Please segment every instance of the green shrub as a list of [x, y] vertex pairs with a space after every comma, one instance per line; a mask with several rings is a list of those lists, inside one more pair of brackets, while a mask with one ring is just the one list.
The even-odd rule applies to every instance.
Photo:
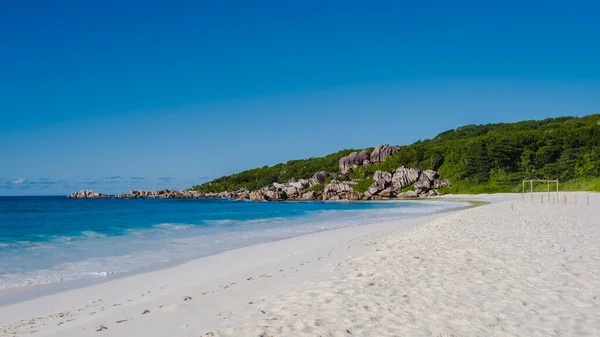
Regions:
[[373, 182], [373, 179], [360, 179], [353, 187], [354, 190], [358, 192], [362, 193], [366, 192]]
[[323, 191], [325, 186], [324, 184], [317, 184], [307, 188], [306, 191]]
[[414, 191], [414, 186], [412, 185], [409, 186], [405, 187], [402, 190], [403, 193], [405, 193], [409, 191]]

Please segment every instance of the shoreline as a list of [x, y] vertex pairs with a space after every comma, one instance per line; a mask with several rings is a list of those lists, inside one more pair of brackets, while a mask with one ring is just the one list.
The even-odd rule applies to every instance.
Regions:
[[[229, 251], [247, 248], [255, 245], [266, 244], [308, 235], [338, 230], [353, 227], [368, 226], [378, 224], [384, 222], [374, 222], [344, 227], [330, 228], [314, 232], [287, 237], [264, 242], [260, 242], [241, 247], [221, 250], [207, 255], [195, 257], [183, 258], [160, 263], [121, 273], [115, 274], [110, 274], [104, 277], [87, 278], [48, 283], [35, 284], [24, 286], [0, 289], [0, 307], [16, 304], [21, 302], [34, 300], [38, 298], [102, 284], [113, 281], [125, 278], [172, 268], [194, 261], [225, 253]], [[301, 203], [323, 202], [340, 203], [350, 202], [357, 203], [371, 203], [418, 202], [427, 201], [466, 202], [472, 204], [467, 206], [438, 211], [428, 215], [420, 215], [386, 221], [385, 222], [424, 217], [471, 208], [475, 202], [467, 200], [446, 200], [442, 198], [429, 198], [431, 199], [381, 200], [358, 201], [344, 200], [333, 200], [325, 201], [321, 200], [307, 201], [274, 201], [278, 202]]]
[[[392, 230], [395, 225], [406, 226], [413, 226], [443, 214], [407, 218], [372, 224], [340, 228], [297, 236], [290, 238], [225, 251], [217, 254], [196, 259], [171, 267], [143, 273], [39, 297], [33, 299], [6, 305], [0, 307], [0, 326], [28, 319], [32, 317], [40, 317], [58, 315], [66, 308], [75, 308], [79, 310], [90, 306], [94, 307], [98, 299], [108, 302], [107, 298], [118, 301], [120, 305], [130, 302], [128, 297], [142, 297], [142, 302], [146, 301], [144, 292], [160, 289], [165, 284], [174, 283], [171, 274], [180, 276], [177, 287], [188, 287], [195, 283], [204, 283], [208, 289], [214, 289], [216, 283], [222, 283], [226, 285], [232, 283], [221, 279], [230, 279], [256, 277], [254, 270], [259, 268], [270, 269], [278, 269], [267, 267], [283, 260], [295, 260], [299, 252], [311, 251], [323, 246], [338, 243], [366, 233]], [[191, 281], [184, 281], [193, 275], [190, 271], [200, 269], [207, 273], [210, 269], [211, 276], [197, 276]], [[271, 250], [280, 251], [287, 250], [284, 257], [275, 257], [271, 255]], [[248, 256], [252, 256], [252, 260], [248, 264], [238, 262]], [[150, 290], [140, 291], [138, 284]], [[56, 303], [61, 303], [61, 309], [54, 307]], [[328, 234], [335, 234], [334, 238]], [[112, 292], [118, 290], [117, 295]]]
[[600, 333], [600, 322], [593, 313], [599, 311], [600, 281], [594, 274], [600, 257], [596, 242], [600, 237], [596, 195], [591, 205], [522, 203], [520, 194], [455, 196], [443, 199], [483, 201], [486, 205], [430, 215], [324, 231], [242, 248], [191, 261], [175, 267], [128, 277], [7, 306], [0, 307], [0, 330], [8, 336], [84, 336], [101, 332], [103, 336], [289, 336], [346, 335], [348, 331], [359, 336], [500, 335], [573, 335], [581, 334], [594, 335]]

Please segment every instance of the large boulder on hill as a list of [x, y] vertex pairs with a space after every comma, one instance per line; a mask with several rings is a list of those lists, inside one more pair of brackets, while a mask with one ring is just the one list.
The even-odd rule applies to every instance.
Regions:
[[406, 187], [411, 185], [418, 180], [422, 170], [415, 168], [409, 168], [402, 166], [395, 171], [392, 178], [392, 186], [397, 190], [401, 190]]
[[354, 191], [352, 192], [346, 193], [344, 196], [345, 199], [350, 200], [360, 200], [362, 199], [362, 195], [360, 192]]
[[354, 191], [353, 186], [352, 188], [353, 183], [349, 181], [341, 181], [341, 182], [334, 179], [330, 183], [326, 185], [324, 189], [324, 193], [326, 194], [330, 192], [333, 192], [337, 194], [347, 192], [352, 192]]
[[384, 171], [376, 171], [374, 174], [373, 179], [374, 181], [383, 180], [384, 180], [386, 184], [390, 184], [392, 182], [392, 178], [393, 176], [390, 172]]
[[370, 155], [368, 151], [364, 150], [360, 152], [352, 152], [347, 156], [340, 158], [339, 163], [339, 169], [342, 174], [349, 172], [349, 170], [358, 166], [370, 164]]
[[284, 184], [278, 183], [276, 182], [272, 184], [272, 187], [278, 190], [282, 190], [286, 188], [287, 186]]
[[300, 189], [304, 189], [310, 186], [310, 184], [309, 180], [305, 179], [300, 179], [299, 181], [293, 182], [288, 183], [288, 186], [291, 186]]
[[308, 178], [309, 186], [312, 186], [325, 183], [326, 178], [330, 176], [330, 173], [323, 171], [315, 173], [309, 180]]
[[408, 192], [404, 193], [404, 197], [409, 198], [416, 198], [420, 195], [417, 192], [413, 191], [406, 191]]
[[264, 194], [266, 199], [269, 200], [275, 200], [273, 201], [279, 200], [283, 200], [287, 199], [287, 197], [286, 193], [278, 190], [274, 190], [268, 189]]
[[390, 187], [388, 187], [378, 193], [378, 196], [382, 197], [387, 198], [393, 197], [395, 195], [394, 190]]
[[384, 145], [378, 145], [372, 153], [365, 150], [358, 152], [352, 152], [347, 156], [340, 158], [339, 163], [339, 169], [342, 174], [349, 172], [353, 168], [364, 165], [369, 165], [374, 163], [383, 162], [389, 156], [394, 154], [398, 152], [398, 147], [394, 146]]
[[354, 162], [356, 166], [364, 165], [368, 165], [371, 164], [370, 159], [370, 155], [368, 151], [364, 150], [360, 152], [359, 152], [356, 157], [355, 156]]
[[424, 180], [420, 180], [414, 183], [414, 190], [419, 194], [420, 194], [427, 191], [431, 189], [431, 182], [427, 179], [422, 179]]
[[371, 154], [370, 157], [370, 162], [373, 163], [384, 162], [387, 157], [394, 154], [398, 152], [398, 147], [394, 146], [384, 145], [378, 145]]
[[392, 174], [388, 172], [384, 171], [376, 171], [373, 177], [373, 184], [369, 187], [368, 192], [372, 195], [377, 195], [384, 190], [390, 186], [392, 181]]
[[307, 191], [309, 192], [304, 192], [299, 198], [299, 200], [308, 201], [312, 200], [316, 200], [320, 198], [321, 197], [321, 193], [317, 191]]
[[325, 186], [322, 196], [323, 200], [338, 200], [344, 198], [345, 195], [354, 191], [352, 185], [355, 183], [348, 181], [338, 181], [334, 179], [330, 183]]
[[426, 170], [421, 173], [418, 181], [414, 183], [414, 189], [417, 194], [426, 196], [428, 192], [433, 188], [435, 188], [434, 182], [439, 175], [439, 173], [435, 171], [431, 170]]
[[434, 182], [435, 179], [439, 177], [439, 173], [435, 171], [431, 170], [426, 170], [422, 172], [420, 180], [428, 180], [430, 183]]
[[287, 186], [284, 191], [286, 195], [287, 198], [295, 198], [299, 197], [302, 193], [301, 189], [299, 189], [293, 186]]
[[382, 180], [378, 181], [374, 181], [370, 187], [368, 189], [369, 194], [373, 196], [378, 195], [380, 191], [384, 190], [388, 186], [386, 186], [384, 181]]
[[253, 201], [263, 201], [267, 200], [262, 190], [256, 190], [258, 191], [254, 191], [250, 192], [249, 197], [250, 200]]
[[236, 194], [235, 199], [239, 200], [243, 200], [250, 199], [250, 192], [246, 190], [241, 190], [243, 191], [240, 191]]

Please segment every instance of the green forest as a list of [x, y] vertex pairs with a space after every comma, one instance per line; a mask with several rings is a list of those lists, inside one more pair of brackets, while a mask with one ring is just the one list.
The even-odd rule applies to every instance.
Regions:
[[[452, 193], [474, 193], [519, 192], [522, 179], [560, 179], [560, 190], [577, 190], [600, 191], [600, 114], [581, 117], [565, 117], [517, 122], [480, 125], [468, 125], [440, 133], [435, 137], [399, 147], [398, 153], [387, 158], [385, 162], [367, 166], [359, 166], [349, 173], [350, 179], [370, 179], [376, 170], [392, 171], [401, 166], [438, 170], [442, 179], [452, 180], [452, 186], [444, 191]], [[217, 192], [242, 188], [253, 190], [275, 182], [283, 183], [293, 179], [309, 178], [318, 171], [338, 172], [338, 160], [355, 150], [345, 150], [322, 157], [290, 161], [272, 166], [253, 169], [221, 178], [192, 188], [204, 192]]]

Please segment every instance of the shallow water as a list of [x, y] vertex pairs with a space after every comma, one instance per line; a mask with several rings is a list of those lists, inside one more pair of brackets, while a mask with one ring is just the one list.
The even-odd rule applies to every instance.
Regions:
[[365, 224], [434, 213], [465, 206], [465, 203], [436, 201], [344, 202], [279, 202], [275, 203], [220, 200], [139, 199], [131, 200], [99, 199], [90, 200], [59, 197], [0, 197], [0, 289], [77, 280], [93, 280], [122, 275], [166, 264], [214, 254], [218, 252], [255, 244], [331, 229]]

